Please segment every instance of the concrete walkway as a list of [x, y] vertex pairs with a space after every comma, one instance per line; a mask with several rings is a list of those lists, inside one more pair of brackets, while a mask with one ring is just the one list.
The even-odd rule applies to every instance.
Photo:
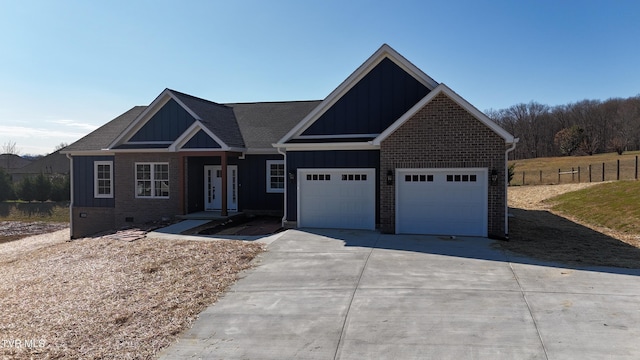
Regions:
[[462, 238], [452, 239], [423, 236], [396, 236], [364, 231], [316, 230], [307, 231], [289, 230], [270, 244], [267, 251], [257, 259], [259, 266], [247, 272], [219, 302], [202, 313], [192, 328], [184, 333], [179, 341], [161, 354], [162, 359], [503, 359], [640, 359], [640, 271], [619, 269], [582, 270], [542, 263], [507, 255], [493, 248], [491, 240], [480, 238]]

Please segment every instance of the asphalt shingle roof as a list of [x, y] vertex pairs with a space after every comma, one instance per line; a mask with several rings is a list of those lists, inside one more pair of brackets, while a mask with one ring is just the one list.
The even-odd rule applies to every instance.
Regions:
[[77, 141], [63, 149], [62, 153], [81, 151], [94, 151], [104, 149], [108, 147], [146, 108], [146, 106], [136, 106], [114, 119]]
[[[321, 102], [320, 100], [312, 101], [270, 102], [238, 103], [220, 104], [179, 92], [174, 90], [167, 89], [201, 119], [202, 124], [217, 136], [230, 147], [254, 149], [269, 149]], [[95, 151], [107, 148], [147, 107], [143, 106], [136, 106], [79, 140], [63, 149], [62, 153], [71, 152]]]
[[199, 116], [203, 125], [207, 127], [212, 132], [221, 139], [224, 143], [230, 147], [234, 147], [245, 148], [245, 142], [243, 139], [243, 135], [240, 130], [233, 109], [227, 106], [196, 97], [173, 90], [169, 90], [186, 106]]
[[245, 103], [225, 104], [233, 109], [239, 126], [248, 148], [272, 148], [272, 144], [278, 141], [297, 124], [313, 109], [322, 101], [316, 101], [269, 102], [253, 103]]

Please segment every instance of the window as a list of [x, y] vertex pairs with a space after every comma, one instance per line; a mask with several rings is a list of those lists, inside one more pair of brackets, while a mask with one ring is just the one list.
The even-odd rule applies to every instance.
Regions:
[[113, 198], [113, 161], [95, 161], [94, 164], [94, 198]]
[[477, 182], [477, 175], [460, 175], [454, 174], [456, 175], [447, 175], [446, 178], [447, 182]]
[[308, 181], [330, 181], [331, 179], [331, 175], [329, 174], [308, 174], [307, 173], [306, 178]]
[[413, 174], [411, 175], [405, 175], [405, 182], [433, 182], [434, 180], [434, 176], [430, 174], [429, 175], [421, 174]]
[[143, 198], [169, 198], [169, 167], [168, 163], [136, 163], [136, 197]]
[[267, 193], [283, 193], [285, 186], [285, 165], [283, 160], [267, 160], [267, 177], [266, 181], [267, 185]]
[[342, 180], [345, 181], [366, 181], [367, 179], [367, 175], [365, 174], [342, 174]]

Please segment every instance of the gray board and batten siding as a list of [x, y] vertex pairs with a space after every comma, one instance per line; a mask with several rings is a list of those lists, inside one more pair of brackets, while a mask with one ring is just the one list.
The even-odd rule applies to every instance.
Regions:
[[382, 132], [420, 100], [429, 93], [429, 89], [389, 59], [385, 58], [308, 128], [301, 135], [334, 135], [357, 134], [378, 134]]

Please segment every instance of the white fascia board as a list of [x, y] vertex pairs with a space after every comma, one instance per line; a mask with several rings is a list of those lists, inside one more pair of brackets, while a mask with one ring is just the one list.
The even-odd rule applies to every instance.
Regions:
[[410, 74], [425, 86], [431, 90], [438, 86], [438, 83], [406, 59], [387, 44], [384, 44], [371, 56], [334, 90], [304, 118], [281, 139], [277, 143], [283, 144], [295, 136], [301, 134], [353, 87], [384, 59], [388, 58]]
[[165, 89], [125, 130], [107, 147], [110, 148], [123, 144], [145, 125], [150, 118], [154, 115], [168, 102], [172, 99], [175, 101], [197, 121], [201, 120], [201, 118], [176, 97], [170, 89]]
[[448, 87], [443, 83], [441, 83], [411, 108], [377, 137], [371, 142], [375, 145], [378, 145], [407, 121], [439, 94], [443, 93], [467, 111], [497, 134], [504, 139], [506, 143], [514, 143], [514, 137], [476, 108]]
[[221, 146], [221, 148], [215, 150], [223, 151], [227, 151], [231, 148], [224, 143], [221, 139], [214, 134], [207, 128], [197, 119], [193, 124], [178, 137], [169, 147], [170, 151], [185, 150], [189, 150], [181, 148], [194, 136], [201, 130], [203, 131]]
[[379, 150], [380, 146], [378, 145], [371, 144], [371, 142], [344, 142], [340, 143], [305, 143], [273, 144], [274, 147], [278, 148], [282, 148], [288, 151], [312, 151], [335, 150]]
[[104, 150], [80, 151], [61, 152], [61, 154], [65, 154], [73, 157], [74, 156], [111, 156], [115, 154], [113, 151], [108, 150]]
[[269, 154], [277, 155], [279, 154], [276, 148], [250, 148], [245, 151], [245, 154], [250, 155], [271, 155]]
[[166, 153], [170, 152], [168, 148], [159, 148], [155, 149], [110, 149], [108, 150], [114, 153]]

